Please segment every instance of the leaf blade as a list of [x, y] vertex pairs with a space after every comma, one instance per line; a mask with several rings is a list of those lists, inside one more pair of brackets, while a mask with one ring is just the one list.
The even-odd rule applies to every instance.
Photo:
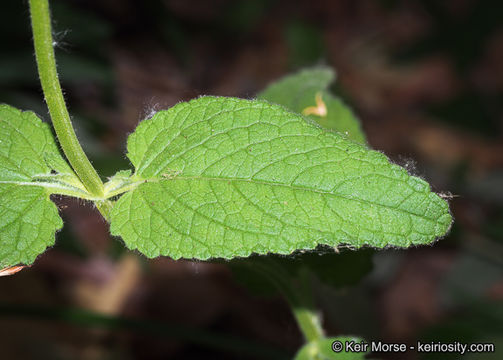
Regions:
[[0, 189], [0, 237], [1, 241], [0, 254], [0, 268], [20, 264], [31, 265], [38, 255], [45, 251], [46, 247], [54, 245], [54, 233], [63, 227], [63, 222], [59, 216], [57, 208], [43, 188], [36, 186], [30, 187], [26, 186], [2, 185]]
[[379, 247], [429, 243], [446, 232], [451, 222], [447, 203], [431, 192], [426, 182], [408, 175], [405, 170], [389, 162], [385, 156], [349, 140], [338, 134], [324, 131], [305, 122], [303, 118], [280, 107], [263, 101], [252, 101], [229, 98], [203, 97], [187, 103], [181, 103], [142, 122], [128, 140], [128, 156], [136, 169], [134, 177], [145, 180], [136, 188], [119, 199], [111, 214], [111, 234], [122, 236], [128, 247], [138, 249], [149, 257], [165, 255], [175, 258], [229, 258], [267, 252], [286, 254], [299, 249], [311, 249], [320, 244], [335, 246], [344, 243], [357, 247], [368, 245]]
[[34, 262], [35, 258], [49, 246], [54, 245], [54, 235], [63, 225], [56, 206], [50, 199], [50, 187], [62, 187], [58, 181], [47, 180], [53, 178], [64, 178], [68, 186], [73, 186], [80, 183], [61, 156], [48, 126], [44, 123], [34, 114], [30, 112], [22, 112], [8, 105], [0, 105], [0, 268], [14, 266], [20, 264], [30, 265]]

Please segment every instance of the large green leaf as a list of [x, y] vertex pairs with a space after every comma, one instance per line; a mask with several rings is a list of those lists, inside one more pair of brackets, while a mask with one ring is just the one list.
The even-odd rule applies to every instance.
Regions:
[[167, 255], [173, 258], [229, 258], [257, 253], [270, 253], [288, 254], [297, 249], [313, 249], [319, 244], [334, 246], [348, 244], [356, 248], [366, 245], [380, 248], [388, 246], [406, 247], [413, 244], [426, 244], [445, 234], [451, 223], [448, 203], [432, 192], [425, 181], [408, 175], [404, 169], [389, 162], [383, 154], [373, 151], [336, 133], [327, 132], [306, 122], [302, 117], [270, 103], [229, 98], [203, 97], [186, 103], [181, 103], [142, 122], [128, 140], [128, 156], [135, 168], [133, 178], [138, 185], [119, 199], [111, 213], [111, 233], [122, 236], [128, 247], [136, 248], [149, 257]]
[[286, 76], [270, 85], [258, 95], [258, 98], [282, 105], [295, 112], [300, 114], [306, 109], [317, 105], [316, 100], [318, 95], [326, 108], [326, 114], [320, 115], [304, 115], [325, 128], [337, 131], [342, 133], [352, 140], [362, 143], [366, 142], [364, 134], [361, 129], [360, 123], [350, 108], [339, 99], [328, 91], [328, 87], [335, 80], [335, 74], [332, 69], [325, 67], [315, 67], [302, 70], [294, 74]]
[[0, 268], [23, 264], [29, 265], [49, 246], [53, 244], [55, 232], [62, 227], [62, 221], [58, 214], [57, 208], [48, 196], [52, 193], [63, 193], [70, 190], [76, 193], [85, 191], [69, 167], [61, 156], [48, 126], [43, 123], [33, 112], [22, 112], [7, 105], [0, 105]]

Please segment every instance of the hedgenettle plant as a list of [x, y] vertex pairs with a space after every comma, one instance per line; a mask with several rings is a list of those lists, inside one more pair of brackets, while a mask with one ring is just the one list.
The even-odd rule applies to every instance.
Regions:
[[[389, 161], [382, 153], [369, 149], [357, 120], [349, 108], [327, 90], [335, 75], [329, 68], [319, 67], [306, 70], [271, 85], [254, 100], [207, 96], [180, 103], [141, 122], [127, 140], [127, 155], [134, 169], [120, 171], [104, 183], [86, 156], [76, 136], [64, 100], [57, 75], [48, 0], [29, 0], [35, 52], [42, 87], [59, 145], [54, 138], [48, 125], [31, 112], [23, 112], [8, 105], [0, 105], [0, 266], [7, 275], [33, 263], [38, 255], [54, 244], [55, 234], [64, 225], [50, 196], [54, 194], [75, 197], [92, 202], [110, 225], [111, 235], [120, 236], [128, 248], [137, 250], [149, 258], [160, 256], [198, 260], [242, 258], [255, 254], [290, 254], [323, 245], [336, 251], [342, 245], [356, 249], [363, 247], [382, 248], [429, 244], [446, 234], [452, 221], [447, 201], [431, 191], [428, 183]], [[317, 272], [312, 265], [317, 259], [307, 257], [293, 270], [283, 257], [257, 257], [247, 264], [276, 285], [287, 298], [308, 344], [297, 354], [300, 360], [332, 355], [331, 340], [325, 338], [309, 294], [309, 277]]]

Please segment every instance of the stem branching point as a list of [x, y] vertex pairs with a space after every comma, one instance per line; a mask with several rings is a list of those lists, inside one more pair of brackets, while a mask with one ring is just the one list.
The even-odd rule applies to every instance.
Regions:
[[50, 17], [48, 0], [31, 0], [29, 1], [36, 58], [40, 80], [45, 98], [56, 134], [60, 144], [66, 157], [76, 173], [88, 191], [93, 195], [97, 197], [103, 197], [103, 183], [84, 152], [76, 136], [64, 99], [58, 77], [56, 66]]

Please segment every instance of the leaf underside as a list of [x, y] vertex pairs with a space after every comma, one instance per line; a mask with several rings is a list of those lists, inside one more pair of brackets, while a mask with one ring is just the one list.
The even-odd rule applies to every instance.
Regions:
[[426, 244], [445, 234], [451, 222], [448, 204], [431, 191], [426, 181], [408, 175], [403, 168], [389, 162], [385, 156], [336, 133], [328, 132], [309, 123], [301, 116], [264, 101], [251, 101], [232, 98], [204, 97], [185, 103], [181, 103], [142, 122], [128, 140], [128, 156], [135, 168], [134, 178], [141, 183], [133, 190], [122, 195], [111, 212], [111, 233], [122, 237], [129, 248], [137, 249], [149, 257], [165, 255], [175, 258], [193, 258], [198, 259], [243, 257], [255, 253], [269, 253], [288, 254], [299, 249], [312, 249], [321, 244], [332, 246], [348, 244], [356, 248], [366, 245], [381, 248], [388, 245], [406, 247], [415, 244]]
[[63, 225], [56, 206], [49, 198], [51, 191], [44, 186], [53, 182], [51, 178], [74, 177], [73, 173], [61, 156], [48, 126], [44, 123], [32, 112], [22, 112], [7, 105], [0, 105], [0, 268], [22, 264], [28, 265], [32, 264], [36, 257], [48, 247], [54, 244], [54, 234]]

